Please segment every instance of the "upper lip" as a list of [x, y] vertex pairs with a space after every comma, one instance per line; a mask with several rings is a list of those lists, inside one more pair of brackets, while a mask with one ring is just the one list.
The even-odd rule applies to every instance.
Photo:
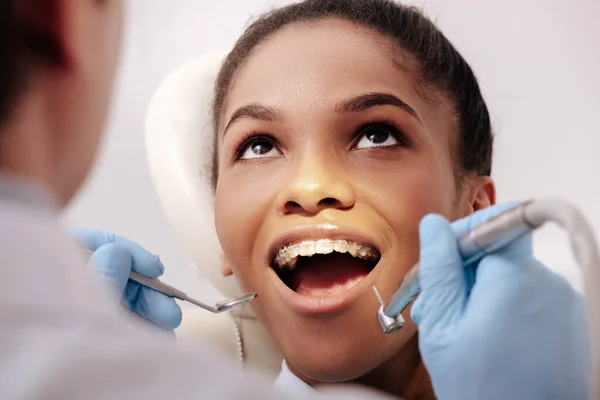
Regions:
[[298, 243], [303, 241], [324, 239], [335, 240], [346, 240], [372, 247], [382, 254], [381, 249], [373, 238], [367, 235], [364, 231], [347, 227], [342, 227], [338, 225], [329, 223], [324, 224], [296, 226], [275, 239], [269, 247], [267, 255], [267, 264], [272, 265], [273, 261], [279, 250], [285, 246]]

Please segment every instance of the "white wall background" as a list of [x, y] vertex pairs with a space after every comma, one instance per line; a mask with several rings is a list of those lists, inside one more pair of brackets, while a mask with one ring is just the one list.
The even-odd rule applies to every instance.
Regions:
[[[497, 133], [493, 176], [497, 182], [499, 201], [536, 197], [555, 196], [575, 202], [590, 217], [596, 230], [600, 234], [600, 34], [600, 0], [415, 0], [410, 3], [421, 4], [468, 60], [478, 76], [493, 117]], [[71, 225], [112, 231], [135, 240], [159, 255], [167, 267], [164, 280], [181, 288], [189, 294], [208, 301], [218, 298], [218, 294], [200, 279], [177, 244], [163, 213], [146, 169], [143, 124], [148, 101], [161, 80], [179, 64], [205, 52], [230, 46], [241, 32], [248, 18], [284, 1], [246, 0], [129, 0], [126, 32], [121, 69], [115, 92], [116, 96], [105, 142], [95, 169], [86, 186], [65, 216]], [[542, 259], [580, 284], [568, 250], [558, 229], [545, 229], [538, 237], [537, 248]]]

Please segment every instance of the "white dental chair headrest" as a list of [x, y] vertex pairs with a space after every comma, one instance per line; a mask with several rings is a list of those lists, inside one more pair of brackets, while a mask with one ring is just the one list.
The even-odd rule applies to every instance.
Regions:
[[[212, 127], [211, 106], [216, 76], [227, 53], [223, 51], [202, 56], [179, 67], [164, 80], [155, 93], [150, 103], [146, 120], [146, 151], [151, 176], [163, 207], [179, 241], [201, 274], [218, 290], [226, 297], [238, 296], [241, 292], [234, 276], [224, 278], [221, 274], [219, 253], [221, 248], [215, 231], [213, 199], [208, 171], [211, 159], [213, 131]], [[250, 311], [250, 307], [243, 307], [245, 315]]]

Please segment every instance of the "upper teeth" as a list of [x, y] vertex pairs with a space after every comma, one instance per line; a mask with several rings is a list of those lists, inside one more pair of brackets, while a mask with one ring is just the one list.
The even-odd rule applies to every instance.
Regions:
[[274, 264], [279, 267], [291, 269], [295, 268], [299, 256], [312, 256], [316, 254], [328, 254], [333, 252], [348, 253], [355, 257], [368, 260], [377, 258], [380, 256], [377, 250], [372, 247], [345, 240], [336, 240], [322, 239], [315, 241], [304, 241], [300, 243], [292, 244], [284, 247], [279, 250], [274, 259]]

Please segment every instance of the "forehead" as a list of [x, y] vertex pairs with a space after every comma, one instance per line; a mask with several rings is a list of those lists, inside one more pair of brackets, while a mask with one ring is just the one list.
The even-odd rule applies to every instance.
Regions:
[[413, 71], [413, 61], [402, 52], [388, 39], [371, 30], [343, 21], [331, 19], [307, 23], [294, 24], [279, 31], [257, 47], [232, 81], [221, 119], [227, 120], [238, 107], [248, 103], [257, 102], [280, 108], [289, 113], [308, 111], [321, 107], [328, 107], [340, 100], [369, 92], [390, 92], [412, 106], [426, 122], [432, 111], [430, 105], [419, 95], [417, 75]]

